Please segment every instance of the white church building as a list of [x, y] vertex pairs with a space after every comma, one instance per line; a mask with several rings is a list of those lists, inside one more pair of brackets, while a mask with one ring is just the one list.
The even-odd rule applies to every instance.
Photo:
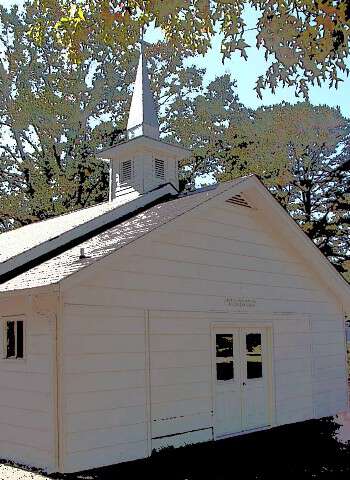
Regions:
[[73, 472], [150, 456], [153, 450], [208, 441], [330, 415], [348, 409], [344, 315], [350, 312], [350, 287], [254, 175], [185, 194], [178, 193], [178, 161], [190, 154], [185, 148], [162, 141], [144, 60], [141, 53], [128, 123], [128, 139], [99, 155], [110, 162], [110, 201], [0, 234], [0, 434], [0, 456], [49, 471]]

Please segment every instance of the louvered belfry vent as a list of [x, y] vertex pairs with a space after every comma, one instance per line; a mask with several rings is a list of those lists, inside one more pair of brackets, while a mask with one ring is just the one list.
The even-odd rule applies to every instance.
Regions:
[[161, 179], [165, 180], [165, 163], [164, 161], [159, 159], [155, 159], [154, 162], [154, 167], [155, 177]]
[[237, 194], [233, 196], [226, 200], [227, 203], [234, 205], [250, 208], [252, 208], [251, 206], [244, 197], [240, 194]]
[[125, 182], [132, 179], [133, 175], [133, 163], [131, 160], [127, 160], [127, 161], [122, 162], [121, 175], [121, 181], [124, 182]]

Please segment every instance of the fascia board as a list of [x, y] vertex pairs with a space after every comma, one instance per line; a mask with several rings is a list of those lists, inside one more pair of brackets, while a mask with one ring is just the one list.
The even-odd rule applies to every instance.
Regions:
[[141, 149], [153, 152], [158, 151], [162, 153], [172, 154], [179, 159], [187, 158], [191, 152], [187, 149], [183, 147], [150, 138], [151, 137], [142, 136], [119, 144], [113, 147], [103, 150], [97, 154], [97, 157], [108, 161], [110, 159], [116, 159], [122, 155], [135, 153]]
[[1, 281], [1, 276], [7, 274], [13, 270], [21, 267], [27, 263], [35, 260], [42, 256], [47, 254], [99, 228], [106, 224], [113, 222], [141, 208], [143, 208], [166, 195], [171, 194], [178, 194], [173, 185], [167, 184], [160, 188], [140, 196], [134, 200], [101, 215], [60, 235], [11, 258], [0, 264], [0, 283]]
[[[31, 288], [27, 288], [11, 290], [0, 290], [0, 298], [8, 298], [20, 295], [29, 295], [46, 294], [59, 293], [59, 283], [55, 283], [48, 285], [35, 287]], [[1, 289], [1, 284], [0, 287]]]

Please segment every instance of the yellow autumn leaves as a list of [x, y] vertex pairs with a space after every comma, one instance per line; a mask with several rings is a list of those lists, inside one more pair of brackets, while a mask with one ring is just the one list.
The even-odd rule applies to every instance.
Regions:
[[298, 0], [281, 0], [274, 2], [267, 0], [215, 0], [80, 0], [76, 1], [62, 0], [35, 0], [43, 12], [42, 18], [35, 20], [28, 33], [39, 46], [44, 41], [45, 35], [51, 35], [66, 49], [72, 62], [84, 61], [84, 44], [91, 42], [115, 45], [126, 49], [138, 41], [141, 29], [148, 26], [161, 28], [166, 39], [174, 50], [189, 49], [195, 54], [204, 54], [210, 46], [212, 36], [217, 32], [221, 32], [221, 51], [223, 60], [238, 51], [246, 60], [248, 56], [248, 44], [245, 37], [247, 27], [245, 15], [247, 7], [258, 11], [258, 20], [255, 26], [248, 26], [256, 30], [258, 47], [263, 49], [272, 63], [264, 77], [257, 80], [257, 93], [267, 87], [274, 90], [277, 84], [284, 83], [295, 87], [297, 93], [306, 96], [308, 87], [315, 80], [319, 83], [327, 81], [336, 86], [341, 79], [339, 72], [349, 73], [345, 62], [349, 52], [350, 9], [345, 2]]

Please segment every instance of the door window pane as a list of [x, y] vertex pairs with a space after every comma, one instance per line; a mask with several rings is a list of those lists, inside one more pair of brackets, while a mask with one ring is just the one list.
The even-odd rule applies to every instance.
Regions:
[[247, 379], [251, 379], [262, 378], [262, 348], [261, 333], [251, 333], [246, 335], [246, 344], [247, 366]]
[[217, 381], [226, 381], [233, 380], [234, 376], [233, 349], [233, 334], [216, 334], [216, 369]]
[[216, 357], [221, 357], [225, 358], [234, 356], [233, 355], [233, 335], [231, 334], [217, 334], [216, 337]]

